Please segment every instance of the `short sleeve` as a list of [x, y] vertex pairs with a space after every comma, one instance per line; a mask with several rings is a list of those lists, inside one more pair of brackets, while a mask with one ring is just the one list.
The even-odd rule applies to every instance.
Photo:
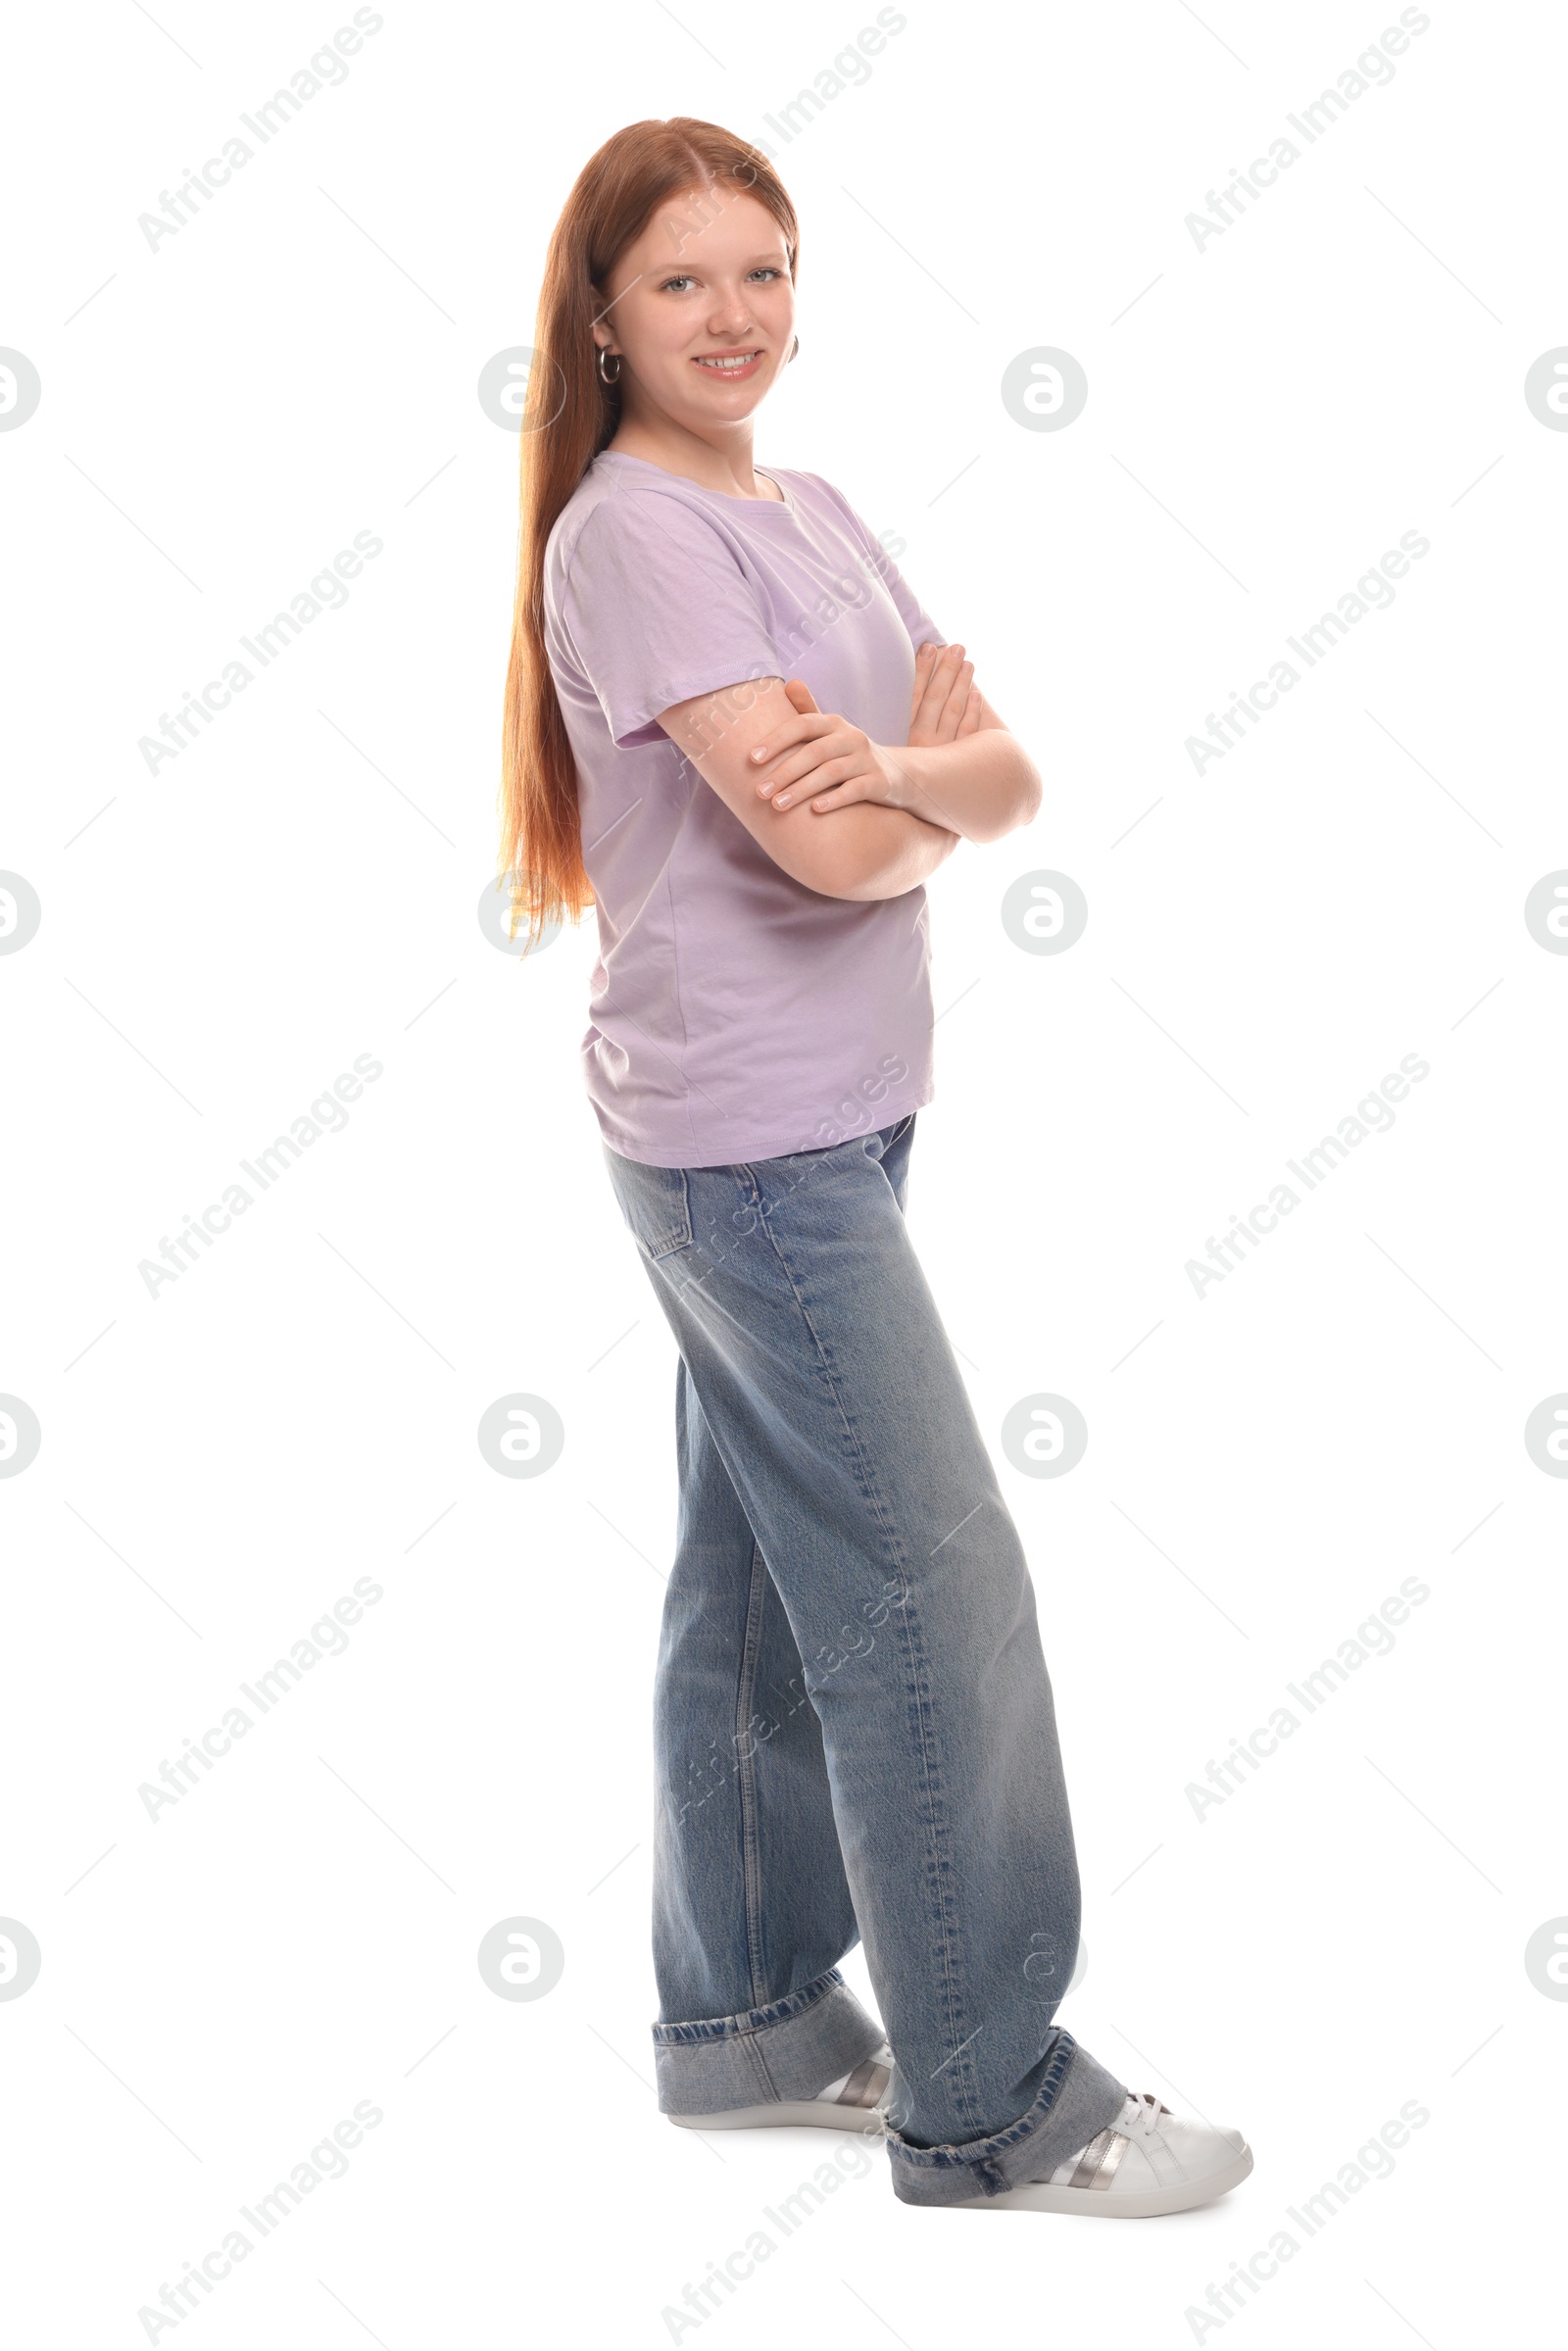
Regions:
[[718, 529], [686, 504], [663, 493], [620, 492], [603, 501], [587, 518], [570, 553], [560, 614], [579, 661], [599, 700], [614, 742], [623, 749], [661, 740], [658, 713], [692, 697], [749, 679], [784, 674], [759, 591]]
[[941, 646], [949, 642], [899, 571], [897, 564], [840, 490], [822, 477], [811, 477], [829, 495], [862, 546], [866, 565], [887, 589], [905, 624], [913, 648], [929, 641]]

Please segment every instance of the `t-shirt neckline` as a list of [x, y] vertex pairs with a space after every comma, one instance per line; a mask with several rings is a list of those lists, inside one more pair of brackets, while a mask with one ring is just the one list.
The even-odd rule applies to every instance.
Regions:
[[754, 471], [774, 482], [781, 492], [781, 501], [746, 498], [742, 495], [716, 491], [691, 478], [627, 452], [607, 448], [597, 454], [602, 458], [611, 458], [655, 471], [705, 496], [721, 500], [724, 504], [753, 506], [795, 514], [797, 511], [794, 498], [787, 484], [766, 468], [754, 465]]

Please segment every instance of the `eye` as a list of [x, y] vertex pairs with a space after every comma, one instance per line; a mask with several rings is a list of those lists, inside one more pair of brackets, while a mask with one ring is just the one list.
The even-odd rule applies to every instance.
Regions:
[[659, 290], [667, 290], [677, 283], [688, 283], [693, 281], [688, 273], [676, 273], [662, 282]]
[[764, 266], [751, 273], [754, 276], [779, 277], [784, 273], [772, 266]]

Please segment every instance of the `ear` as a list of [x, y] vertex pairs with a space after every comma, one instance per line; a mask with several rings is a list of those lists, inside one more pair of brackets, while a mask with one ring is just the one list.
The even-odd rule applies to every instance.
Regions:
[[817, 712], [818, 707], [805, 681], [799, 678], [790, 678], [784, 682], [784, 691], [795, 709], [803, 714]]

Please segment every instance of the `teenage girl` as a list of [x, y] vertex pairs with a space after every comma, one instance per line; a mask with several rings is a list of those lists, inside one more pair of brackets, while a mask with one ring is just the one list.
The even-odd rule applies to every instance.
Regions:
[[[903, 1216], [917, 1111], [934, 1098], [925, 880], [962, 842], [991, 843], [1032, 820], [1043, 797], [1038, 771], [846, 497], [816, 473], [753, 464], [754, 416], [796, 351], [797, 215], [763, 155], [714, 124], [681, 117], [622, 128], [583, 168], [550, 243], [525, 411], [519, 577], [506, 709], [503, 860], [531, 935], [595, 904], [600, 944], [582, 1061], [612, 1188], [678, 1347], [679, 1517], [656, 1677], [655, 2047], [661, 2110], [697, 2128], [885, 2125], [895, 2193], [913, 2204], [1147, 2216], [1209, 2202], [1252, 2169], [1242, 2133], [1184, 2119], [1125, 2085], [1054, 2021], [1078, 1950], [1080, 1881], [1028, 1566]], [[888, 336], [868, 303], [868, 326], [835, 361], [847, 390]], [[868, 2016], [837, 1970], [858, 1939], [882, 2016]]]

